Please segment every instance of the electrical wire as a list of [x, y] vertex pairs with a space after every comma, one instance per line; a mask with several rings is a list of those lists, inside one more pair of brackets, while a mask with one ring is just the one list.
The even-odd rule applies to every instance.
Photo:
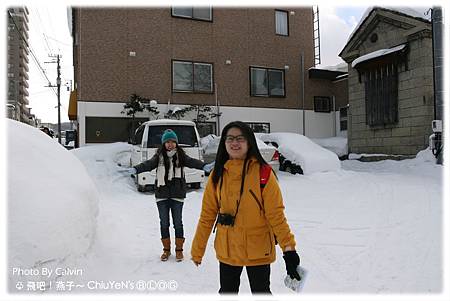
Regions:
[[38, 68], [47, 81], [49, 86], [55, 94], [57, 97], [57, 93], [55, 89], [51, 86], [51, 82], [49, 78], [47, 76], [39, 61], [35, 55], [34, 52], [31, 47], [28, 43], [26, 39], [24, 38], [22, 33], [19, 29], [19, 27], [16, 22], [10, 11], [8, 9], [8, 15], [14, 24], [14, 26], [20, 37], [24, 42], [26, 47], [27, 47], [32, 56], [32, 57]]
[[53, 51], [48, 42], [48, 40], [45, 34], [45, 29], [42, 20], [40, 16], [39, 10], [36, 8], [32, 10], [34, 10], [36, 15], [38, 18], [39, 26], [41, 30], [39, 30], [43, 33], [45, 44], [46, 42], [47, 49], [50, 55], [53, 55]]

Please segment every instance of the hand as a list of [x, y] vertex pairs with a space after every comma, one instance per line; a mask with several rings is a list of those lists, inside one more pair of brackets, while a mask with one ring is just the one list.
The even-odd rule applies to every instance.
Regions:
[[212, 162], [208, 164], [205, 164], [203, 167], [203, 169], [208, 175], [214, 167], [215, 163], [215, 161]]
[[122, 173], [131, 175], [131, 176], [137, 173], [137, 170], [133, 167], [129, 168], [122, 168], [118, 171]]
[[201, 265], [201, 261], [196, 260], [192, 258], [191, 259], [196, 266], [197, 266]]
[[287, 273], [289, 275], [291, 279], [296, 279], [299, 281], [302, 279], [297, 271], [297, 268], [300, 263], [300, 259], [296, 251], [294, 250], [290, 250], [292, 251], [288, 251], [284, 252], [283, 258], [285, 261]]

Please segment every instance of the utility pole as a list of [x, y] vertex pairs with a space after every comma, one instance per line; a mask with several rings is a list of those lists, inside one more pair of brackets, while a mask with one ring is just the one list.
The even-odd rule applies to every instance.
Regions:
[[442, 165], [443, 163], [443, 155], [444, 141], [443, 137], [444, 133], [443, 129], [444, 115], [444, 43], [443, 39], [444, 23], [442, 12], [442, 8], [438, 6], [432, 8], [431, 13], [432, 20], [433, 62], [434, 92], [434, 119], [432, 123], [432, 127], [434, 139], [433, 140], [432, 151], [436, 158], [436, 163]]
[[[61, 83], [60, 60], [61, 56], [58, 54], [57, 56], [56, 54], [57, 62], [56, 60], [57, 66], [57, 82], [56, 86], [54, 85], [50, 85], [47, 87], [57, 87], [57, 96], [58, 106], [57, 104], [58, 112], [58, 143], [61, 144], [61, 126], [60, 107], [60, 95]], [[53, 62], [45, 62], [48, 63], [55, 63], [55, 61], [51, 61]], [[56, 56], [52, 56], [50, 57], [54, 57]]]

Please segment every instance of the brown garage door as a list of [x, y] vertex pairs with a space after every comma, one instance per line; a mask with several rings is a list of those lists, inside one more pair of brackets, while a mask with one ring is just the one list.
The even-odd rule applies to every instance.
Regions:
[[132, 127], [132, 122], [130, 118], [112, 117], [86, 117], [86, 143], [100, 143], [123, 142], [127, 142], [133, 129], [135, 130], [140, 124], [149, 120], [146, 118], [135, 118], [134, 125]]

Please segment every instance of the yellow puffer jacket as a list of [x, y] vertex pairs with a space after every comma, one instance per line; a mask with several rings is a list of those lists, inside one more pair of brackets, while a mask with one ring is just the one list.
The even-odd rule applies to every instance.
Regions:
[[[279, 186], [276, 178], [272, 170], [268, 181], [261, 196], [260, 179], [260, 163], [252, 157], [249, 161], [244, 184], [244, 188], [234, 226], [225, 226], [218, 224], [214, 244], [217, 259], [221, 262], [236, 266], [251, 266], [267, 264], [274, 262], [276, 257], [275, 246], [275, 236], [283, 251], [287, 245], [295, 249], [295, 240], [284, 215], [284, 207]], [[228, 160], [224, 166], [222, 192], [220, 192], [220, 185], [215, 186], [210, 175], [203, 197], [202, 209], [195, 236], [192, 244], [191, 255], [194, 261], [201, 262], [211, 232], [219, 210], [219, 196], [220, 198], [220, 212], [235, 215], [241, 187], [241, 176], [243, 168], [244, 160]]]

